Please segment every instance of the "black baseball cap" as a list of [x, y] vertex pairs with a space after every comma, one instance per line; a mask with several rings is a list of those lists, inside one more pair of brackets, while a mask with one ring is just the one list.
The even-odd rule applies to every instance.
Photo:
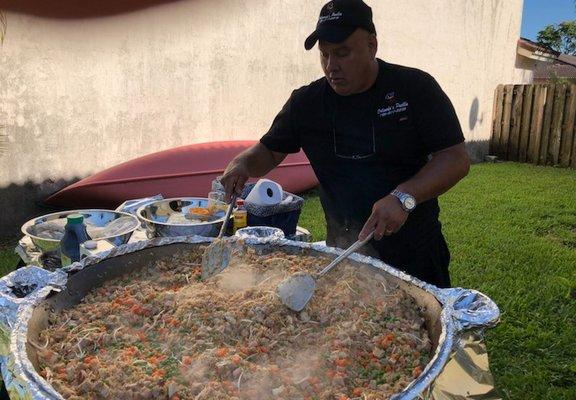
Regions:
[[372, 9], [361, 0], [333, 0], [322, 7], [315, 31], [306, 39], [305, 44], [306, 51], [312, 49], [318, 40], [324, 40], [331, 43], [340, 43], [350, 36], [357, 28], [362, 28], [371, 33], [377, 33], [372, 18]]

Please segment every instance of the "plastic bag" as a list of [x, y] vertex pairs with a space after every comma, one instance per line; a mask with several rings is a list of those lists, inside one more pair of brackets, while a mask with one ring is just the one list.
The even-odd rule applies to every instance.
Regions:
[[50, 239], [61, 240], [64, 235], [66, 222], [66, 218], [59, 220], [49, 221], [34, 225], [29, 228], [29, 233], [35, 236], [45, 239]]
[[[285, 191], [283, 191], [283, 198], [280, 203], [273, 205], [257, 205], [246, 201], [245, 206], [248, 213], [258, 217], [267, 217], [273, 215], [286, 213], [301, 210], [304, 202], [304, 199], [298, 196]], [[245, 199], [248, 195], [254, 186], [254, 184], [247, 184], [244, 189], [241, 197]]]
[[112, 221], [104, 227], [98, 227], [90, 225], [87, 225], [87, 229], [88, 233], [91, 238], [96, 240], [98, 239], [112, 237], [127, 233], [134, 229], [138, 223], [131, 217], [123, 216]]

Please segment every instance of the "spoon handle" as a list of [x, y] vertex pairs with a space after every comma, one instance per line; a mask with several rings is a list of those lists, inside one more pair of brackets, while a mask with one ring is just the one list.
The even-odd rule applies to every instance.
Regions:
[[218, 236], [217, 235], [217, 239], [218, 239], [222, 238], [225, 231], [229, 223], [230, 216], [231, 214], [237, 198], [237, 194], [233, 193], [230, 203], [228, 206], [227, 211]]
[[358, 240], [353, 244], [321, 271], [318, 275], [322, 276], [329, 272], [332, 269], [339, 263], [349, 255], [364, 245], [373, 238], [374, 234], [373, 230], [363, 241]]

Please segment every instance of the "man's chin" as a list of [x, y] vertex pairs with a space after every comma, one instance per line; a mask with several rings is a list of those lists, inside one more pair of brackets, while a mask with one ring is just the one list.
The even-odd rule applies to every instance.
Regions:
[[330, 83], [331, 88], [333, 89], [335, 93], [341, 96], [346, 96], [350, 94], [351, 92], [350, 88], [346, 85], [341, 84], [337, 85], [337, 84]]

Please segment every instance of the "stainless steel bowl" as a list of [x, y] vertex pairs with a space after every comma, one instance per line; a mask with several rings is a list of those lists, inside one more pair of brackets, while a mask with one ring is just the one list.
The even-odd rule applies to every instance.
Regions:
[[148, 204], [139, 208], [136, 214], [146, 227], [148, 238], [161, 237], [167, 237], [190, 236], [195, 235], [207, 237], [216, 237], [224, 220], [226, 203], [220, 202], [215, 203], [221, 209], [214, 213], [213, 218], [207, 221], [201, 222], [191, 220], [186, 217], [190, 209], [198, 207], [207, 208], [209, 200], [206, 198], [193, 198], [186, 197], [182, 198], [173, 198], [161, 200]]
[[[59, 250], [60, 246], [60, 240], [64, 233], [64, 228], [68, 215], [77, 213], [83, 215], [87, 230], [92, 239], [97, 240], [105, 240], [116, 246], [126, 244], [129, 240], [132, 234], [139, 226], [139, 222], [137, 218], [131, 214], [109, 210], [97, 209], [82, 209], [54, 213], [31, 219], [23, 225], [21, 229], [24, 234], [30, 237], [33, 243], [45, 253]], [[111, 225], [114, 221], [121, 222], [121, 226], [116, 226], [118, 229]]]

